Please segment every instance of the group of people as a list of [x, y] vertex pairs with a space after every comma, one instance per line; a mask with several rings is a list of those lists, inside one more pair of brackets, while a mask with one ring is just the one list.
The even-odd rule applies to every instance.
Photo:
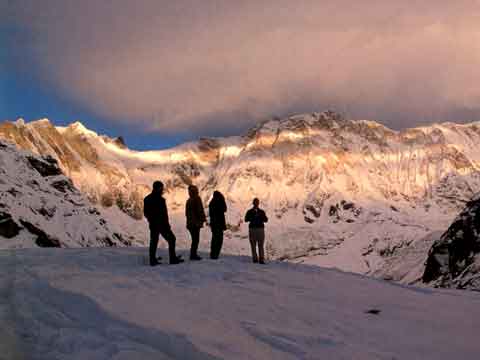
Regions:
[[[155, 181], [152, 188], [152, 192], [144, 198], [144, 215], [148, 221], [150, 232], [149, 259], [151, 267], [160, 264], [160, 259], [156, 254], [160, 234], [168, 243], [170, 264], [178, 264], [184, 261], [181, 257], [176, 255], [176, 238], [170, 226], [166, 202], [163, 196], [164, 186], [161, 181]], [[194, 261], [203, 259], [198, 255], [198, 250], [201, 229], [207, 221], [202, 201], [197, 187], [189, 184], [188, 191], [189, 197], [185, 206], [186, 226], [191, 238], [190, 260]], [[208, 205], [211, 231], [211, 236], [210, 259], [218, 259], [223, 243], [223, 233], [227, 229], [225, 215], [227, 208], [226, 202], [222, 192], [214, 191], [212, 198]], [[252, 254], [253, 263], [265, 264], [264, 244], [265, 240], [264, 223], [268, 222], [268, 218], [263, 210], [259, 208], [259, 198], [254, 198], [253, 207], [246, 212], [245, 221], [249, 223], [249, 237]]]

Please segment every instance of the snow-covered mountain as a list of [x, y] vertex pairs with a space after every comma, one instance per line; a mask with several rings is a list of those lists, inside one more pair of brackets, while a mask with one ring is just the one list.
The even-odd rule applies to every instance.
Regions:
[[75, 188], [70, 179], [63, 174], [55, 159], [49, 156], [41, 156], [35, 155], [28, 151], [20, 150], [0, 139], [0, 249], [10, 248], [49, 247], [74, 247], [130, 245], [132, 241], [113, 225], [103, 218], [99, 210], [94, 206]]
[[[376, 122], [346, 120], [332, 112], [322, 112], [265, 121], [241, 136], [222, 138], [205, 138], [162, 151], [134, 151], [127, 148], [122, 140], [99, 135], [77, 122], [66, 127], [55, 127], [47, 119], [25, 124], [22, 120], [0, 124], [0, 136], [9, 139], [22, 148], [53, 156], [78, 188], [93, 201], [108, 206], [115, 204], [134, 217], [141, 218], [142, 200], [154, 180], [161, 179], [166, 185], [168, 203], [181, 245], [188, 238], [181, 232], [184, 227], [183, 208], [187, 195], [186, 186], [191, 183], [198, 185], [205, 203], [216, 188], [226, 195], [229, 206], [228, 217], [229, 228], [224, 248], [233, 253], [248, 253], [248, 246], [242, 218], [253, 197], [259, 197], [269, 216], [267, 250], [269, 257], [295, 259], [357, 272], [374, 274], [402, 281], [413, 281], [422, 276], [424, 260], [433, 241], [432, 232], [445, 230], [464, 205], [480, 188], [480, 122], [463, 125], [447, 123], [399, 131], [393, 131]], [[414, 274], [394, 261], [400, 254], [419, 267]], [[203, 245], [207, 246], [208, 231], [203, 231]]]

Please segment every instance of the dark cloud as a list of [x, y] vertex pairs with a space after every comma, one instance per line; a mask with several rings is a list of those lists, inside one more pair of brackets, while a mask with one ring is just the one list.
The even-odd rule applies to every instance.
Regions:
[[139, 126], [164, 132], [178, 131], [219, 134], [243, 128], [264, 117], [332, 108], [354, 118], [371, 118], [396, 128], [432, 121], [451, 120], [471, 120], [480, 116], [480, 46], [480, 1], [449, 1], [437, 0], [407, 1], [286, 0], [246, 1], [181, 0], [173, 1], [66, 1], [19, 1], [5, 1], [1, 7], [2, 27], [10, 30], [10, 65], [34, 72], [48, 86], [100, 116], [127, 123], [137, 119]]

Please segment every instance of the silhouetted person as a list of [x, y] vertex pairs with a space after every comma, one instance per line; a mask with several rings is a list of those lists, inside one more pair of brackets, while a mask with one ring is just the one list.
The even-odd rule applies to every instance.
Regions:
[[166, 202], [162, 195], [163, 195], [164, 186], [161, 181], [154, 181], [152, 192], [144, 198], [144, 215], [147, 219], [149, 223], [150, 233], [150, 238], [149, 255], [150, 265], [154, 266], [159, 264], [156, 254], [159, 237], [160, 234], [167, 241], [169, 249], [169, 258], [170, 264], [177, 264], [184, 261], [176, 256], [175, 248], [176, 242], [176, 238], [170, 227]]
[[[268, 218], [263, 210], [259, 208], [259, 199], [255, 198], [253, 201], [253, 207], [248, 210], [245, 216], [245, 222], [249, 222], [249, 238], [251, 246], [252, 255], [252, 259], [254, 263], [258, 262], [261, 264], [265, 264], [264, 249], [265, 234], [264, 229], [264, 223], [268, 222]], [[259, 257], [257, 257], [257, 245], [258, 247]]]
[[223, 243], [223, 234], [226, 229], [225, 213], [227, 210], [227, 206], [223, 194], [218, 191], [214, 191], [213, 196], [209, 204], [209, 210], [210, 224], [212, 235], [211, 244], [210, 259], [218, 259]]
[[200, 230], [205, 222], [206, 218], [202, 202], [200, 197], [199, 192], [197, 187], [193, 185], [189, 185], [188, 189], [189, 197], [186, 203], [185, 211], [187, 227], [191, 235], [192, 241], [190, 253], [190, 260], [201, 260], [201, 257], [197, 253], [200, 237]]

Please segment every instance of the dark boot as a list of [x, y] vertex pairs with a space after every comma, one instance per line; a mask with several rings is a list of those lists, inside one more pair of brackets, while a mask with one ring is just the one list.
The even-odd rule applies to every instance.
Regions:
[[170, 264], [177, 264], [179, 263], [179, 259], [176, 255], [176, 248], [175, 250], [176, 244], [176, 238], [171, 229], [165, 229], [161, 234], [167, 242], [168, 243], [169, 259]]
[[184, 262], [184, 260], [178, 257], [174, 257], [176, 258], [171, 258], [170, 260], [170, 264], [179, 264]]

